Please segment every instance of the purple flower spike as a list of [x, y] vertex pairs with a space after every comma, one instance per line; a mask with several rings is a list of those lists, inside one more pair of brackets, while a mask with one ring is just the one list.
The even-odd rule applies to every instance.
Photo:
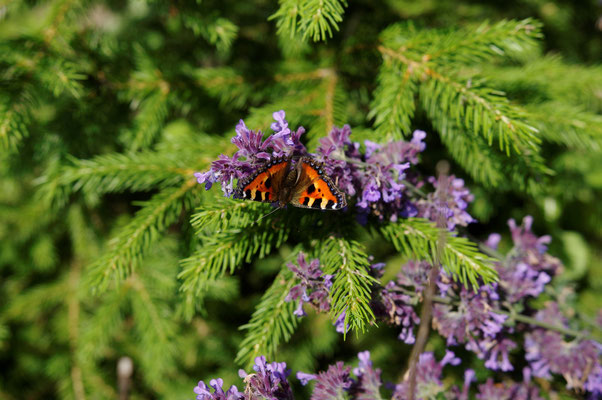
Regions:
[[[417, 202], [418, 212], [418, 216], [429, 219], [432, 221], [437, 221], [442, 211], [446, 214], [448, 229], [451, 230], [455, 229], [456, 225], [466, 226], [476, 220], [466, 212], [469, 203], [473, 202], [474, 196], [464, 186], [464, 181], [455, 177], [454, 175], [450, 175], [447, 179], [447, 188], [439, 188], [439, 181], [432, 177], [427, 180], [436, 188], [435, 192], [428, 194], [426, 199], [422, 199]], [[445, 200], [441, 205], [441, 195]], [[443, 189], [444, 193], [440, 193]]]
[[364, 400], [381, 399], [380, 388], [382, 384], [380, 376], [382, 370], [373, 368], [370, 358], [370, 351], [366, 351], [358, 353], [359, 366], [352, 371], [356, 376], [358, 380], [353, 386], [351, 390], [354, 399], [359, 400]]
[[345, 312], [342, 312], [337, 318], [334, 324], [336, 332], [343, 334], [347, 333], [350, 330], [349, 326], [345, 326], [345, 322], [346, 314]]
[[[529, 362], [535, 376], [546, 378], [550, 378], [552, 373], [563, 375], [567, 382], [567, 388], [579, 390], [590, 388], [594, 391], [598, 390], [602, 384], [594, 382], [600, 375], [602, 351], [602, 345], [592, 340], [576, 340], [569, 342], [565, 341], [562, 334], [540, 328], [528, 333], [525, 338], [525, 357]], [[549, 302], [544, 310], [538, 312], [535, 317], [541, 321], [566, 327], [566, 321], [560, 312], [556, 303]]]
[[[420, 354], [416, 369], [416, 393], [415, 399], [430, 398], [438, 398], [437, 394], [443, 394], [445, 390], [441, 378], [442, 371], [444, 366], [441, 362], [437, 362], [432, 352], [425, 352]], [[406, 400], [410, 398], [409, 393], [409, 377], [407, 373], [403, 382], [395, 386], [392, 400]]]
[[331, 365], [326, 372], [320, 372], [315, 379], [316, 383], [310, 400], [341, 400], [345, 398], [345, 394], [350, 388], [354, 381], [350, 377], [350, 368], [344, 366], [343, 362], [338, 361], [335, 365]]
[[243, 370], [239, 370], [239, 375], [244, 378], [246, 385], [245, 394], [249, 396], [244, 398], [253, 399], [258, 399], [263, 398], [277, 400], [292, 400], [293, 396], [291, 388], [287, 378], [290, 374], [290, 370], [286, 369], [286, 363], [276, 363], [278, 362], [267, 363], [264, 356], [260, 356], [255, 359], [255, 364], [253, 367], [254, 373], [248, 374]]
[[328, 297], [330, 288], [332, 285], [332, 275], [324, 275], [320, 267], [319, 259], [315, 259], [307, 264], [304, 253], [300, 252], [297, 258], [298, 267], [291, 263], [287, 264], [288, 268], [295, 274], [296, 278], [300, 279], [300, 283], [294, 286], [287, 295], [286, 301], [298, 300], [298, 306], [294, 313], [296, 316], [301, 317], [306, 315], [303, 309], [303, 304], [308, 304], [322, 312], [330, 310], [330, 305]]
[[310, 381], [316, 379], [316, 375], [314, 374], [305, 373], [300, 371], [296, 374], [297, 379], [300, 381], [303, 386], [306, 386], [309, 382]]
[[419, 324], [420, 320], [418, 316], [415, 312], [411, 302], [411, 297], [405, 294], [399, 292], [399, 288], [395, 282], [389, 282], [380, 293], [380, 302], [373, 306], [376, 315], [385, 319], [388, 323], [402, 328], [398, 338], [408, 344], [412, 344], [416, 341], [413, 331], [415, 326]]
[[[210, 387], [209, 387], [201, 380], [194, 389], [194, 391], [197, 395], [195, 400], [241, 400], [245, 398], [242, 392], [241, 394], [235, 386], [231, 386], [226, 393], [222, 388], [223, 384], [223, 380], [220, 378], [216, 379], [212, 379], [210, 382]], [[213, 394], [210, 389], [210, 388], [214, 389]]]

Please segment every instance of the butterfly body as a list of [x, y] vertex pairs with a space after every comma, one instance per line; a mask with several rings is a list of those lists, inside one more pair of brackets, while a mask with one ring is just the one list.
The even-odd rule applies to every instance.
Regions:
[[270, 161], [257, 172], [239, 182], [237, 189], [234, 194], [234, 198], [265, 202], [276, 203], [281, 209], [289, 203], [296, 207], [327, 210], [337, 210], [346, 206], [345, 196], [334, 184], [330, 178], [326, 176], [323, 165], [310, 157], [302, 157], [294, 163], [292, 158], [277, 158]]

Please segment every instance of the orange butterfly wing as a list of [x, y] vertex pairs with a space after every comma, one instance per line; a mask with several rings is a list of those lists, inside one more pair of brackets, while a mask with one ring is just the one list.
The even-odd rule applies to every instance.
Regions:
[[278, 190], [288, 170], [289, 166], [290, 160], [278, 159], [269, 162], [255, 174], [241, 180], [238, 185], [233, 197], [239, 199], [244, 199], [263, 202], [274, 202], [278, 200]]
[[346, 207], [346, 200], [345, 196], [334, 184], [330, 178], [324, 175], [324, 168], [322, 164], [309, 157], [304, 157], [299, 161], [301, 174], [298, 180], [294, 195], [290, 203], [296, 207], [329, 210], [338, 210]]

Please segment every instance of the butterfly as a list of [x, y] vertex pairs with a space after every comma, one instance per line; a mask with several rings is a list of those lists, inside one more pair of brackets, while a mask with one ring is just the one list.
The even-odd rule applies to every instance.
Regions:
[[327, 210], [339, 210], [346, 206], [346, 197], [334, 184], [330, 178], [326, 176], [323, 164], [308, 156], [299, 158], [293, 165], [293, 158], [276, 158], [268, 162], [254, 174], [240, 180], [233, 198], [264, 202], [277, 203], [280, 209], [289, 204], [297, 207]]

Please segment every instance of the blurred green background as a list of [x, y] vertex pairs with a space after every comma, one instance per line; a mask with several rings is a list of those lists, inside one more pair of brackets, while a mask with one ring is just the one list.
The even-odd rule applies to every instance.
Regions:
[[[419, 29], [454, 29], [505, 19], [534, 18], [542, 23], [543, 38], [527, 55], [484, 63], [456, 71], [461, 75], [479, 74], [489, 87], [505, 92], [509, 100], [524, 107], [535, 126], [547, 133], [540, 153], [553, 174], [537, 181], [537, 189], [527, 190], [510, 184], [495, 188], [480, 181], [445, 147], [426, 113], [417, 109], [411, 127], [429, 132], [420, 168], [425, 175], [433, 174], [436, 161], [450, 159], [453, 173], [465, 179], [477, 198], [468, 210], [480, 221], [466, 231], [481, 241], [494, 231], [506, 235], [502, 248], [509, 248], [506, 220], [533, 214], [536, 233], [552, 235], [551, 253], [563, 260], [566, 269], [551, 290], [564, 294], [566, 308], [592, 321], [602, 306], [602, 85], [602, 4], [598, 1], [485, 1], [423, 0], [351, 1], [331, 38], [314, 43], [301, 29], [291, 36], [280, 13], [288, 2], [262, 1], [0, 1], [0, 399], [53, 399], [116, 398], [118, 390], [116, 367], [118, 358], [129, 355], [134, 361], [131, 398], [193, 398], [192, 389], [198, 380], [223, 376], [227, 385], [238, 382], [235, 356], [244, 333], [237, 328], [248, 322], [256, 304], [292, 250], [287, 244], [264, 259], [247, 264], [235, 276], [222, 279], [200, 301], [181, 292], [178, 272], [197, 244], [188, 218], [207, 194], [193, 182], [192, 172], [203, 170], [222, 152], [233, 153], [229, 141], [238, 120], [244, 118], [250, 128], [267, 129], [272, 112], [284, 108], [292, 126], [304, 125], [313, 139], [325, 134], [330, 124], [351, 124], [356, 140], [372, 137], [372, 121], [368, 116], [382, 58], [376, 49], [381, 31], [392, 23], [409, 20]], [[352, 359], [359, 350], [370, 349], [376, 366], [402, 365], [411, 349], [395, 339], [398, 332], [386, 326], [343, 342], [326, 316], [311, 314], [276, 357], [296, 370], [315, 371], [336, 359]], [[99, 270], [120, 262], [134, 272], [121, 284], [97, 290]], [[394, 272], [403, 259], [390, 247], [365, 238], [371, 252]], [[401, 369], [384, 369], [384, 380], [394, 380]], [[429, 348], [442, 350], [441, 340], [434, 336]]]

